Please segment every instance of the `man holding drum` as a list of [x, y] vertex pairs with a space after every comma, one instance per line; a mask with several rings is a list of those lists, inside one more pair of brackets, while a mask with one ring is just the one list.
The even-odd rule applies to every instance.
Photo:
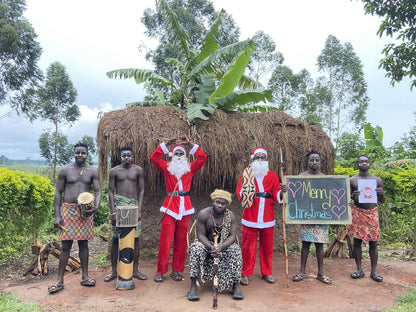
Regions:
[[[81, 286], [95, 286], [96, 281], [88, 276], [88, 240], [93, 239], [93, 214], [97, 211], [101, 201], [101, 189], [98, 172], [96, 169], [85, 163], [88, 155], [88, 146], [82, 143], [79, 143], [74, 146], [74, 154], [75, 162], [64, 167], [60, 170], [56, 184], [54, 203], [55, 218], [54, 222], [54, 226], [60, 230], [60, 236], [62, 247], [59, 259], [58, 279], [55, 284], [48, 287], [49, 293], [56, 293], [64, 288], [64, 274], [69, 257], [71, 248], [74, 240], [78, 240], [79, 252], [79, 257], [81, 262], [82, 274]], [[91, 191], [91, 185], [94, 188], [95, 198], [90, 204], [90, 208], [84, 211], [83, 217], [81, 216], [80, 207], [78, 203], [78, 196], [82, 193]]]
[[138, 207], [138, 223], [136, 227], [134, 243], [133, 266], [133, 277], [142, 280], [146, 280], [147, 276], [143, 274], [139, 271], [139, 239], [141, 232], [141, 212], [143, 203], [144, 189], [144, 176], [143, 169], [139, 166], [132, 164], [132, 155], [133, 149], [129, 146], [125, 146], [120, 149], [121, 164], [112, 168], [109, 174], [109, 184], [108, 191], [110, 214], [112, 225], [112, 240], [111, 259], [112, 269], [111, 273], [104, 277], [104, 281], [108, 282], [117, 278], [117, 262], [118, 258], [119, 234], [116, 227], [116, 206], [133, 206]]

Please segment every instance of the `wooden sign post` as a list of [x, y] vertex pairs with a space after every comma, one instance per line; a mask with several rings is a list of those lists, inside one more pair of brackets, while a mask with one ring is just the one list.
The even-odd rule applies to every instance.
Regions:
[[284, 194], [286, 205], [286, 223], [291, 224], [351, 224], [351, 210], [348, 204], [350, 197], [350, 188], [349, 177], [345, 175], [331, 175], [309, 176], [285, 176], [283, 183], [287, 185], [288, 191]]

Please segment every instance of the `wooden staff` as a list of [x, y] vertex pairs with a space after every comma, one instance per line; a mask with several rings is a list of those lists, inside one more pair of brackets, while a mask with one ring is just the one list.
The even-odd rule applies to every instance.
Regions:
[[[218, 287], [218, 275], [217, 277], [218, 271], [218, 264], [219, 258], [214, 258], [214, 264], [213, 269], [214, 273], [213, 284], [213, 308], [215, 309], [217, 308], [217, 304], [218, 292], [219, 292]], [[218, 246], [218, 234], [214, 232], [213, 234], [214, 242], [214, 247], [217, 248]]]
[[[289, 287], [289, 280], [288, 265], [288, 261], [287, 244], [286, 239], [285, 220], [285, 213], [286, 205], [285, 201], [283, 201], [282, 214], [282, 223], [283, 233], [284, 243], [285, 257], [286, 271], [286, 275], [287, 287]], [[281, 180], [283, 183], [283, 161], [282, 150], [283, 149], [279, 148], [280, 158], [280, 175], [282, 180]]]

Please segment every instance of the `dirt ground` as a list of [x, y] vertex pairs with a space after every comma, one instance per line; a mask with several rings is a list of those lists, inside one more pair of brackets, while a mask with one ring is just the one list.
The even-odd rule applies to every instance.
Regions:
[[[285, 268], [285, 263], [283, 254], [276, 252], [274, 256], [274, 275], [277, 280], [277, 284], [268, 284], [260, 278], [260, 271], [257, 264], [249, 286], [241, 287], [245, 297], [242, 301], [234, 301], [229, 290], [219, 295], [217, 311], [379, 311], [393, 306], [397, 295], [407, 287], [416, 285], [416, 265], [414, 261], [404, 260], [379, 260], [378, 272], [385, 277], [383, 283], [377, 283], [369, 278], [369, 259], [363, 259], [365, 277], [357, 280], [351, 279], [349, 275], [355, 268], [354, 259], [325, 258], [325, 272], [333, 281], [333, 285], [326, 285], [316, 280], [316, 259], [312, 254], [309, 258], [307, 272], [310, 278], [296, 283], [290, 280], [287, 287]], [[104, 283], [103, 278], [110, 271], [109, 267], [97, 267], [90, 264], [89, 275], [97, 280], [97, 286], [89, 288], [80, 286], [81, 273], [77, 272], [65, 273], [65, 289], [53, 295], [48, 294], [47, 289], [56, 279], [57, 261], [49, 261], [50, 274], [40, 277], [30, 277], [23, 280], [21, 276], [9, 279], [3, 274], [0, 283], [0, 292], [16, 293], [21, 301], [38, 303], [48, 311], [212, 311], [212, 295], [210, 282], [203, 284], [199, 289], [200, 300], [196, 302], [189, 302], [186, 297], [189, 286], [188, 267], [184, 273], [186, 279], [182, 282], [175, 282], [166, 274], [164, 283], [154, 283], [153, 278], [156, 268], [156, 259], [141, 261], [141, 271], [150, 278], [146, 281], [135, 280], [135, 289], [128, 291], [115, 290], [115, 281]], [[289, 277], [298, 272], [300, 256], [293, 253], [289, 258]], [[90, 250], [92, 257], [98, 256]]]

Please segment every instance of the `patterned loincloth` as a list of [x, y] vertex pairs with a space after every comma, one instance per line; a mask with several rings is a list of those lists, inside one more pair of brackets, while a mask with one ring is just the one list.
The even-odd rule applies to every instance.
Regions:
[[[218, 288], [220, 292], [232, 286], [240, 280], [242, 268], [242, 256], [240, 247], [235, 242], [226, 249], [221, 251], [221, 256], [218, 260], [218, 269], [217, 273], [218, 281]], [[199, 278], [203, 282], [206, 280], [214, 280], [214, 260], [210, 255], [210, 249], [206, 248], [201, 242], [196, 239], [189, 248], [190, 258], [189, 268], [191, 277]], [[231, 226], [231, 214], [227, 208], [224, 213], [224, 220], [219, 243], [222, 244], [230, 234]]]
[[93, 215], [88, 218], [82, 218], [80, 214], [80, 209], [78, 204], [63, 203], [62, 206], [61, 213], [62, 223], [64, 228], [65, 229], [61, 230], [60, 237], [61, 240], [89, 240], [93, 239]]
[[299, 231], [301, 238], [302, 241], [318, 243], [328, 243], [329, 241], [328, 226], [326, 225], [315, 225], [303, 224], [305, 225], [300, 225]]
[[123, 195], [115, 194], [114, 197], [114, 205], [117, 206], [138, 206], [138, 201], [135, 199], [124, 196]]
[[352, 210], [352, 224], [348, 225], [346, 229], [346, 233], [351, 237], [363, 240], [366, 244], [369, 241], [378, 241], [380, 238], [380, 232], [378, 210], [378, 206], [371, 209], [364, 209], [354, 206]]
[[[220, 292], [228, 288], [233, 286], [234, 283], [238, 283], [241, 277], [242, 265], [242, 257], [240, 248], [235, 242], [226, 249], [221, 251], [221, 256], [219, 259], [217, 277], [218, 275], [218, 288]], [[203, 245], [200, 241], [196, 240], [192, 244], [189, 251], [190, 253], [190, 261], [189, 263], [190, 277], [198, 278], [202, 281], [209, 280], [213, 280], [214, 276], [213, 268], [214, 260], [210, 255], [210, 250]]]

